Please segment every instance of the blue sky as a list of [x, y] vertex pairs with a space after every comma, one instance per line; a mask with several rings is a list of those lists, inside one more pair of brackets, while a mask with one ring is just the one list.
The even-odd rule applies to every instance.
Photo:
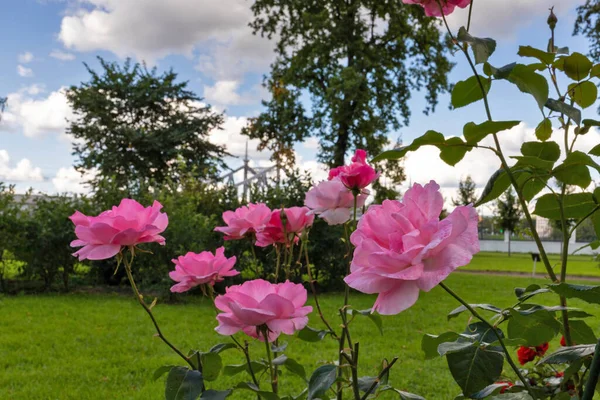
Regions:
[[[128, 56], [156, 65], [160, 69], [173, 68], [183, 80], [189, 80], [190, 88], [227, 115], [225, 130], [214, 135], [213, 141], [230, 145], [229, 151], [239, 155], [244, 151], [245, 139], [238, 134], [247, 119], [261, 111], [260, 100], [266, 94], [260, 87], [262, 73], [266, 73], [272, 56], [272, 43], [252, 35], [247, 23], [250, 19], [249, 2], [242, 0], [146, 0], [141, 2], [134, 0], [13, 0], [4, 5], [0, 20], [0, 34], [4, 39], [0, 51], [0, 95], [9, 95], [9, 104], [0, 127], [0, 180], [15, 183], [21, 192], [28, 187], [47, 192], [81, 191], [80, 179], [72, 168], [71, 142], [65, 134], [65, 119], [71, 115], [60, 89], [89, 79], [82, 62], [97, 66], [96, 56], [119, 61]], [[517, 52], [519, 43], [545, 48], [549, 35], [546, 20], [548, 8], [555, 3], [559, 22], [556, 34], [558, 45], [570, 47], [571, 51], [588, 52], [586, 39], [571, 36], [576, 6], [583, 2], [572, 0], [475, 0], [472, 34], [497, 38], [498, 47], [490, 62], [498, 67], [518, 60]], [[449, 168], [437, 161], [437, 149], [427, 149], [407, 157], [405, 164], [410, 181], [438, 180], [449, 194], [461, 178], [471, 173], [479, 185], [483, 185], [498, 164], [486, 154], [473, 152], [456, 168]], [[424, 99], [420, 93], [414, 93], [410, 105], [413, 115], [410, 125], [390, 135], [392, 141], [401, 134], [405, 143], [433, 128], [449, 136], [459, 136], [466, 121], [484, 121], [483, 106], [479, 103], [454, 111], [448, 110], [449, 96], [442, 97], [436, 112], [429, 116], [423, 115]], [[508, 153], [516, 151], [541, 119], [533, 98], [521, 94], [509, 83], [495, 82], [490, 95], [494, 119], [523, 120], [523, 125], [503, 134]], [[317, 178], [323, 175], [314, 159], [316, 141], [297, 145], [300, 166], [310, 169]], [[471, 76], [463, 60], [457, 53], [457, 66], [450, 76], [453, 82]], [[451, 26], [456, 29], [465, 23], [466, 12], [457, 12], [450, 17]], [[268, 154], [257, 154], [251, 142], [252, 157], [258, 165], [267, 165]], [[597, 131], [592, 133], [581, 146], [598, 141]], [[595, 111], [591, 109], [586, 113], [592, 117]], [[240, 161], [231, 160], [232, 167]]]

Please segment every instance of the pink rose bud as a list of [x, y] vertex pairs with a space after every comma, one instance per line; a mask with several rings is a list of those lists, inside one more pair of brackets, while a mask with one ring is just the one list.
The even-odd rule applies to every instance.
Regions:
[[271, 217], [271, 210], [263, 203], [255, 204], [251, 203], [246, 206], [242, 206], [234, 211], [225, 211], [223, 214], [223, 220], [227, 226], [216, 227], [214, 230], [225, 234], [225, 240], [243, 239], [248, 234], [255, 233], [263, 229], [269, 221]]
[[[310, 214], [310, 209], [306, 207], [293, 207], [282, 210], [274, 210], [271, 214], [269, 222], [264, 228], [257, 233], [257, 238], [256, 245], [260, 247], [266, 247], [273, 244], [278, 243], [289, 245], [292, 241], [297, 242], [302, 231], [311, 226], [314, 221], [314, 215]], [[285, 220], [285, 230], [282, 220]]]
[[268, 341], [273, 342], [281, 333], [292, 335], [295, 331], [303, 329], [308, 323], [308, 314], [313, 311], [311, 306], [305, 306], [307, 298], [307, 290], [300, 284], [295, 284], [288, 281], [276, 285], [261, 279], [256, 279], [239, 285], [227, 287], [225, 295], [219, 295], [215, 300], [216, 307], [223, 312], [216, 316], [219, 324], [215, 330], [222, 335], [232, 335], [240, 331], [250, 336], [264, 341], [263, 330], [268, 331]]
[[175, 270], [168, 273], [170, 278], [178, 283], [171, 287], [171, 292], [175, 292], [180, 293], [185, 292], [196, 286], [203, 284], [207, 284], [213, 286], [216, 282], [220, 282], [226, 277], [235, 276], [240, 273], [233, 268], [236, 261], [236, 257], [227, 258], [224, 254], [224, 247], [219, 247], [213, 256], [212, 252], [206, 251], [199, 253], [188, 252], [185, 256], [180, 256], [172, 261], [175, 265]]
[[424, 8], [426, 16], [441, 17], [442, 15], [449, 15], [454, 11], [455, 7], [464, 8], [468, 6], [471, 2], [471, 0], [401, 0], [406, 4], [416, 4], [420, 5]]
[[379, 175], [374, 168], [367, 164], [366, 159], [367, 154], [365, 150], [360, 149], [356, 151], [351, 164], [335, 168], [330, 171], [328, 179], [330, 180], [339, 179], [349, 190], [360, 191], [377, 179]]
[[429, 291], [442, 281], [457, 268], [468, 264], [475, 253], [479, 252], [478, 229], [478, 215], [472, 205], [457, 207], [445, 220], [439, 220], [444, 201], [437, 184], [433, 181], [423, 187], [417, 183], [405, 193], [402, 202], [387, 200], [381, 205], [372, 205], [361, 219], [356, 230], [351, 236], [351, 242], [356, 246], [351, 265], [351, 273], [344, 280], [351, 287], [364, 293], [379, 294], [372, 310], [387, 315], [396, 314], [412, 306], [418, 298], [420, 290]]
[[[345, 223], [350, 219], [352, 211], [354, 207], [354, 195], [340, 180], [336, 179], [329, 181], [324, 181], [311, 188], [307, 193], [305, 199], [305, 205], [311, 209], [310, 213], [318, 215], [326, 221], [330, 225], [336, 225]], [[364, 206], [368, 193], [360, 193], [357, 198], [357, 207], [360, 208]]]
[[79, 257], [79, 260], [99, 260], [111, 258], [117, 254], [123, 246], [135, 246], [142, 243], [156, 242], [164, 246], [165, 238], [159, 235], [165, 230], [168, 224], [167, 214], [160, 212], [162, 205], [155, 200], [151, 207], [144, 207], [136, 201], [131, 199], [123, 199], [121, 203], [95, 217], [89, 217], [77, 211], [70, 217], [75, 226], [75, 233], [78, 239], [71, 242], [72, 247], [84, 246], [73, 255]]

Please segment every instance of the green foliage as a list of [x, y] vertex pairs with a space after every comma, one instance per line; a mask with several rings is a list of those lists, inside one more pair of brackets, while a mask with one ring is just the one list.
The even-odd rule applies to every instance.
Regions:
[[452, 200], [453, 206], [459, 206], [473, 204], [477, 201], [476, 192], [475, 194], [476, 185], [469, 174], [467, 176], [464, 180], [460, 180], [459, 185], [458, 191], [457, 193], [458, 197]]
[[319, 398], [333, 385], [336, 379], [337, 373], [337, 366], [333, 365], [323, 365], [315, 370], [312, 374], [309, 381], [308, 386], [308, 400], [311, 400]]
[[[410, 7], [398, 2], [347, 1], [333, 0], [308, 3], [301, 0], [259, 0], [251, 4], [255, 19], [250, 24], [256, 34], [276, 39], [277, 60], [272, 64], [270, 75], [265, 82], [273, 96], [272, 100], [264, 104], [268, 108], [245, 133], [263, 142], [261, 146], [275, 150], [289, 151], [291, 143], [311, 136], [320, 138], [321, 149], [317, 158], [331, 166], [343, 165], [346, 154], [353, 148], [364, 148], [371, 154], [378, 154], [388, 143], [388, 132], [408, 123], [410, 112], [408, 105], [411, 90], [426, 89], [427, 111], [432, 111], [437, 103], [439, 94], [449, 90], [447, 77], [452, 65], [446, 56], [447, 44], [434, 19], [426, 17], [418, 7]], [[310, 111], [304, 110], [299, 101], [302, 90], [310, 95]]]
[[98, 171], [97, 175], [90, 179], [91, 186], [97, 190], [107, 181], [131, 195], [139, 193], [142, 188], [149, 185], [159, 186], [169, 181], [178, 182], [182, 176], [181, 170], [191, 173], [197, 178], [216, 176], [217, 167], [223, 165], [221, 157], [226, 154], [223, 148], [209, 142], [208, 134], [223, 123], [223, 116], [214, 112], [207, 106], [199, 106], [201, 99], [187, 89], [187, 82], [177, 82], [177, 74], [171, 70], [160, 74], [154, 69], [148, 70], [145, 65], [133, 64], [128, 59], [122, 66], [99, 58], [101, 69], [100, 73], [85, 65], [91, 79], [78, 86], [72, 86], [67, 92], [67, 98], [77, 117], [70, 121], [68, 131], [75, 139], [73, 146], [74, 154], [78, 159], [75, 168], [82, 173], [92, 170]]
[[517, 226], [522, 214], [513, 191], [509, 190], [504, 193], [503, 198], [499, 199], [496, 204], [497, 211], [496, 212], [496, 219], [498, 226], [507, 231], [512, 233]]
[[451, 100], [452, 106], [456, 108], [463, 107], [475, 102], [483, 99], [484, 93], [487, 95], [491, 86], [491, 79], [485, 79], [481, 77], [473, 76], [465, 80], [457, 82], [452, 91]]

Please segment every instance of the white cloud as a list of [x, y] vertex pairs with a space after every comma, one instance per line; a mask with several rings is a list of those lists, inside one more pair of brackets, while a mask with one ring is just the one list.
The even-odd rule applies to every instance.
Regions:
[[21, 65], [18, 65], [17, 68], [17, 73], [22, 77], [33, 77], [33, 70], [30, 68], [25, 67]]
[[44, 92], [46, 87], [42, 84], [33, 84], [21, 89], [21, 92], [28, 93], [26, 94], [34, 96]]
[[[537, 18], [545, 19], [549, 14], [549, 8], [555, 4], [554, 12], [560, 18], [566, 17], [572, 8], [580, 4], [581, 0], [563, 0], [552, 3], [548, 0], [529, 0], [511, 1], [509, 6], [507, 0], [488, 0], [484, 2], [475, 2], [473, 6], [473, 12], [470, 31], [473, 35], [483, 37], [491, 37], [497, 39], [514, 39], [519, 30], [534, 23]], [[467, 25], [468, 15], [468, 7], [464, 9], [457, 9], [448, 18], [449, 25], [455, 33], [459, 27]]]
[[75, 59], [76, 58], [74, 54], [55, 49], [55, 50], [49, 53], [50, 57], [63, 61], [71, 61]]
[[16, 165], [12, 166], [8, 152], [5, 150], [0, 149], [0, 180], [6, 180], [10, 182], [30, 182], [32, 181], [39, 182], [44, 180], [41, 169], [32, 165], [31, 161], [25, 158], [16, 163]]
[[0, 123], [0, 131], [22, 131], [25, 136], [31, 137], [38, 136], [45, 133], [56, 133], [64, 136], [67, 126], [67, 120], [73, 116], [73, 112], [68, 103], [64, 92], [64, 88], [50, 93], [48, 97], [39, 99], [30, 95], [39, 93], [40, 88], [34, 85], [19, 92], [8, 94], [7, 108]]
[[89, 193], [90, 189], [84, 182], [90, 178], [89, 173], [83, 176], [72, 167], [65, 168], [63, 167], [58, 170], [55, 176], [52, 180], [54, 187], [58, 193], [71, 193], [82, 194]]
[[23, 64], [29, 63], [29, 62], [33, 61], [34, 57], [32, 53], [30, 52], [25, 52], [18, 55], [18, 61]]
[[259, 152], [257, 148], [259, 141], [255, 139], [249, 139], [248, 137], [241, 134], [241, 129], [247, 125], [247, 118], [243, 117], [233, 117], [231, 116], [226, 118], [222, 128], [213, 130], [210, 135], [210, 141], [215, 144], [224, 145], [229, 153], [241, 160], [244, 156], [246, 149], [246, 144], [248, 147], [248, 154], [250, 159], [267, 159], [270, 157], [270, 153], [265, 151]]
[[319, 139], [318, 139], [314, 137], [308, 137], [303, 143], [303, 145], [305, 149], [314, 150], [318, 150], [320, 147]]
[[217, 81], [214, 86], [210, 86], [204, 85], [204, 98], [208, 103], [215, 104], [222, 106], [231, 105], [236, 105], [242, 103], [242, 97], [237, 92], [239, 85], [238, 81], [226, 81]]

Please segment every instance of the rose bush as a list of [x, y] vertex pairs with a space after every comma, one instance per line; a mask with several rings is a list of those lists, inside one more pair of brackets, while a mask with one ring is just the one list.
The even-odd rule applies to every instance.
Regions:
[[[166, 374], [166, 399], [225, 399], [237, 390], [251, 391], [260, 400], [346, 398], [365, 400], [389, 391], [406, 400], [423, 398], [393, 387], [388, 377], [400, 354], [383, 360], [378, 376], [360, 376], [360, 339], [350, 333], [354, 318], [367, 317], [382, 330], [381, 314], [398, 314], [418, 301], [419, 293], [438, 286], [461, 305], [449, 312], [448, 319], [470, 314], [464, 332], [447, 331], [439, 335], [426, 334], [421, 341], [426, 359], [443, 356], [461, 392], [455, 399], [592, 399], [600, 373], [600, 345], [593, 329], [584, 322], [588, 312], [568, 306], [569, 299], [575, 298], [587, 303], [600, 304], [600, 286], [575, 285], [567, 282], [570, 235], [588, 217], [600, 233], [600, 191], [588, 191], [591, 181], [590, 168], [600, 170], [592, 156], [600, 156], [600, 144], [587, 153], [574, 149], [576, 139], [600, 122], [581, 118], [581, 108], [591, 107], [598, 95], [593, 79], [600, 77], [600, 64], [595, 65], [584, 56], [555, 46], [554, 30], [557, 21], [552, 11], [549, 20], [552, 36], [546, 51], [522, 45], [519, 56], [537, 59], [533, 64], [512, 63], [498, 68], [488, 63], [497, 45], [491, 38], [474, 38], [464, 26], [456, 33], [448, 31], [456, 50], [464, 55], [473, 75], [453, 86], [452, 103], [456, 109], [483, 100], [487, 121], [466, 123], [463, 137], [448, 137], [430, 130], [407, 146], [390, 150], [375, 157], [373, 162], [397, 160], [425, 145], [438, 147], [442, 161], [454, 166], [469, 152], [478, 149], [498, 157], [501, 167], [491, 178], [477, 203], [459, 207], [440, 221], [444, 201], [435, 182], [411, 187], [400, 200], [368, 205], [369, 186], [380, 176], [361, 149], [357, 150], [350, 164], [331, 169], [327, 180], [306, 191], [305, 206], [268, 210], [265, 205], [253, 204], [223, 213], [226, 226], [215, 228], [229, 239], [272, 249], [276, 259], [273, 272], [238, 285], [227, 286], [224, 293], [214, 297], [213, 284], [218, 281], [230, 284], [235, 258], [226, 258], [222, 249], [179, 257], [172, 275], [177, 292], [200, 286], [217, 308], [216, 331], [232, 340], [207, 350], [181, 351], [164, 336], [152, 312], [157, 300], [148, 304], [138, 289], [132, 273], [134, 256], [143, 242], [165, 243], [160, 234], [167, 227], [167, 216], [160, 213], [160, 203], [147, 208], [124, 199], [120, 206], [91, 218], [77, 212], [72, 218], [78, 238], [72, 246], [84, 246], [75, 256], [98, 259], [114, 256], [122, 263], [138, 302], [150, 316], [160, 339], [178, 355], [187, 366], [164, 366], [154, 376]], [[494, 200], [511, 186], [515, 190], [550, 281], [515, 289], [515, 304], [503, 308], [487, 303], [470, 303], [443, 282], [454, 270], [469, 263], [479, 250], [476, 207]], [[344, 301], [338, 309], [339, 321], [334, 324], [321, 306], [307, 250], [316, 215], [331, 224], [346, 224], [340, 246], [346, 246], [348, 263]], [[520, 155], [508, 162], [497, 136], [521, 122], [493, 120], [487, 94], [496, 80], [505, 80], [532, 97], [544, 117], [536, 130], [537, 141], [523, 142]], [[309, 375], [279, 340], [282, 333], [314, 344], [325, 339], [336, 341], [331, 357], [323, 354], [323, 364]], [[560, 265], [555, 271], [538, 236], [529, 205], [537, 216], [560, 221], [566, 228], [568, 219], [576, 221], [573, 228], [564, 230]], [[444, 17], [458, 7], [472, 6], [473, 0], [403, 0], [423, 7], [427, 15]], [[349, 300], [350, 288], [378, 295], [372, 310], [355, 310]], [[224, 370], [232, 377], [244, 371], [252, 380], [243, 379], [227, 388], [211, 384]], [[285, 393], [284, 379], [288, 373], [300, 376], [307, 385], [301, 393]], [[235, 348], [241, 353], [240, 364], [223, 366], [220, 352]], [[248, 337], [264, 342], [266, 358], [250, 357]], [[307, 305], [307, 286], [311, 291], [320, 329], [308, 326], [308, 315], [314, 308]], [[552, 140], [553, 120], [557, 121], [564, 140], [564, 148]], [[555, 296], [558, 304], [548, 305], [534, 303], [543, 294]], [[550, 342], [563, 333], [559, 348], [550, 352]], [[557, 91], [557, 99], [549, 98], [549, 79]], [[561, 92], [558, 77], [573, 81]], [[493, 147], [481, 142], [490, 135]]]

